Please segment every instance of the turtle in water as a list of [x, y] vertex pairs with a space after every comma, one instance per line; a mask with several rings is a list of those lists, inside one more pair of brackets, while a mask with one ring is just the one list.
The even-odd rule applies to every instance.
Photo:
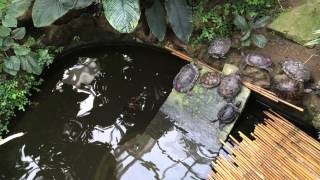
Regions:
[[228, 101], [232, 101], [234, 97], [236, 97], [239, 93], [241, 90], [242, 85], [241, 82], [240, 76], [238, 72], [237, 72], [235, 73], [234, 73], [224, 76], [221, 81], [220, 85], [218, 88], [218, 92], [220, 96], [221, 96]]
[[208, 50], [208, 53], [211, 57], [216, 58], [224, 58], [225, 54], [230, 50], [231, 46], [231, 40], [228, 38], [218, 38], [214, 40], [210, 43]]
[[243, 70], [247, 65], [251, 66], [256, 67], [258, 68], [268, 70], [266, 71], [271, 72], [272, 70], [271, 65], [272, 67], [272, 61], [270, 56], [264, 54], [258, 53], [251, 53], [253, 54], [248, 54], [245, 59], [245, 63], [242, 67]]
[[302, 82], [306, 82], [310, 80], [311, 78], [311, 73], [309, 69], [306, 65], [299, 61], [293, 60], [287, 60], [285, 61], [280, 63], [281, 67], [281, 68], [286, 75], [290, 78], [297, 81]]
[[200, 84], [201, 86], [209, 89], [209, 88], [213, 88], [219, 85], [221, 80], [221, 77], [219, 73], [215, 72], [207, 72], [203, 74], [200, 78]]
[[182, 93], [190, 92], [192, 90], [196, 83], [200, 75], [200, 71], [198, 66], [194, 63], [190, 63], [182, 67], [181, 69], [174, 79], [173, 84], [175, 90]]
[[241, 103], [242, 102], [238, 101], [237, 102], [233, 104], [234, 103], [228, 103], [220, 109], [217, 115], [217, 119], [210, 122], [212, 122], [213, 123], [217, 121], [219, 121], [219, 125], [220, 129], [224, 129], [223, 128], [226, 124], [230, 124], [231, 123], [236, 119], [240, 112], [239, 111], [240, 105], [241, 107]]
[[290, 78], [287, 75], [283, 74], [279, 74], [281, 75], [277, 75], [273, 78], [272, 87], [280, 96], [287, 98], [293, 98], [300, 97], [300, 96], [303, 92], [303, 85], [299, 82]]

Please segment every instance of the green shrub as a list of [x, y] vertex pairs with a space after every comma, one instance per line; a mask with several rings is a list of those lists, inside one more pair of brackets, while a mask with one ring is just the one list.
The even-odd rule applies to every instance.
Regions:
[[6, 4], [0, 16], [2, 20], [0, 23], [0, 137], [8, 131], [7, 126], [9, 122], [9, 119], [15, 115], [15, 110], [24, 110], [25, 106], [29, 103], [28, 97], [32, 89], [39, 85], [41, 81], [35, 76], [42, 73], [43, 68], [51, 64], [54, 58], [53, 48], [44, 46], [41, 42], [31, 37], [26, 35], [26, 28], [18, 26], [17, 18], [18, 18], [17, 14], [23, 15], [28, 8], [21, 8], [20, 4], [24, 4], [28, 1], [16, 0], [10, 4]]
[[228, 37], [232, 35], [234, 30], [233, 20], [236, 15], [240, 15], [246, 17], [250, 19], [256, 19], [254, 18], [270, 15], [276, 3], [276, 0], [226, 0], [223, 4], [213, 5], [215, 6], [209, 4], [213, 1], [206, 0], [202, 0], [194, 9], [194, 21], [195, 31], [192, 38], [192, 44], [195, 45], [202, 42], [210, 41], [218, 37]]

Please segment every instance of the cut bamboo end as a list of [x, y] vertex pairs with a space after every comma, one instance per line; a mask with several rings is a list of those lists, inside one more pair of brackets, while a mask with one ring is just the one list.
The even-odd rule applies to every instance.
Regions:
[[242, 141], [240, 142], [236, 140], [233, 136], [229, 136], [230, 138], [237, 146], [233, 147], [228, 146], [226, 142], [221, 142], [231, 153], [227, 155], [229, 157], [225, 159], [222, 155], [218, 157], [214, 166], [216, 171], [212, 172], [209, 179], [264, 179], [319, 179], [320, 175], [320, 143], [296, 127], [283, 117], [275, 112], [269, 111], [265, 111], [266, 118], [264, 123], [257, 124], [255, 130], [251, 135], [255, 138], [252, 140], [243, 133], [239, 132]]

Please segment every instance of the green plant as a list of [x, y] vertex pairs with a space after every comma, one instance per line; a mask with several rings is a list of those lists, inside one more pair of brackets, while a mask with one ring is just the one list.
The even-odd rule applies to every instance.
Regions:
[[260, 48], [264, 48], [266, 46], [268, 39], [267, 41], [266, 37], [260, 34], [257, 34], [256, 30], [260, 28], [262, 28], [266, 26], [270, 19], [270, 16], [265, 16], [260, 18], [255, 21], [252, 20], [248, 21], [242, 16], [238, 15], [237, 15], [234, 20], [234, 24], [240, 31], [241, 29], [242, 35], [241, 40], [242, 46], [247, 47], [251, 45], [252, 42], [255, 45]]
[[192, 41], [192, 45], [196, 45], [202, 42], [205, 42], [210, 41], [218, 37], [227, 37], [231, 35], [232, 23], [230, 23], [230, 7], [231, 7], [229, 3], [227, 3], [223, 5], [217, 5], [212, 8], [210, 7], [206, 7], [209, 1], [205, 0], [206, 1], [202, 1], [195, 7], [194, 14], [194, 18], [193, 23], [194, 21], [195, 30]]
[[[51, 24], [71, 10], [84, 8], [94, 3], [103, 3], [104, 15], [112, 27], [121, 33], [130, 33], [135, 30], [141, 17], [141, 9], [140, 0], [15, 0], [15, 1], [20, 2], [15, 4], [28, 9], [34, 1], [34, 4], [32, 8], [32, 17], [35, 27], [43, 27]], [[149, 0], [148, 7], [145, 8], [147, 22], [152, 33], [161, 41], [164, 39], [167, 28], [167, 24], [170, 24], [173, 30], [179, 39], [185, 42], [188, 41], [192, 33], [192, 13], [185, 0]], [[23, 6], [20, 3], [25, 2]]]
[[[305, 46], [311, 46], [320, 44], [320, 38], [316, 38], [318, 39], [315, 39], [305, 44]], [[315, 34], [319, 34], [320, 37], [320, 29], [318, 30], [317, 30], [313, 33]]]
[[0, 136], [8, 131], [7, 126], [9, 122], [8, 120], [13, 116], [16, 109], [20, 110], [24, 110], [24, 108], [29, 102], [28, 98], [30, 91], [40, 84], [41, 80], [39, 81], [34, 75], [40, 74], [45, 66], [47, 66], [52, 63], [54, 56], [51, 47], [45, 47], [41, 42], [26, 34], [26, 27], [18, 27], [18, 23], [17, 18], [25, 13], [28, 8], [24, 8], [27, 1], [13, 0], [12, 3], [6, 4], [1, 13], [0, 16], [2, 20], [0, 23], [0, 101]]

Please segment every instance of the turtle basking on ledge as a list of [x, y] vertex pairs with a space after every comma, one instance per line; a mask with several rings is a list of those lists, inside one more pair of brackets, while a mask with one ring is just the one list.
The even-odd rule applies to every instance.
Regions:
[[218, 38], [214, 40], [213, 40], [210, 45], [208, 49], [208, 53], [211, 57], [216, 58], [224, 58], [226, 54], [227, 54], [231, 47], [231, 40], [228, 38]]
[[287, 60], [285, 61], [280, 63], [282, 69], [285, 74], [290, 78], [300, 82], [306, 82], [310, 80], [311, 78], [311, 73], [309, 69], [306, 65], [299, 61], [293, 60]]
[[235, 103], [228, 103], [220, 109], [217, 115], [217, 119], [210, 122], [212, 122], [213, 123], [217, 121], [219, 121], [219, 128], [222, 129], [227, 124], [229, 124], [233, 122], [237, 117], [240, 114], [239, 109], [241, 105], [241, 102], [239, 101]]
[[224, 76], [221, 81], [220, 85], [218, 88], [218, 92], [220, 96], [221, 96], [228, 101], [232, 101], [239, 93], [241, 91], [242, 85], [240, 76], [238, 72], [234, 73]]
[[203, 74], [200, 79], [200, 85], [205, 88], [209, 88], [207, 89], [213, 88], [219, 85], [221, 80], [221, 77], [219, 73], [215, 72], [207, 72]]
[[182, 67], [181, 69], [174, 79], [173, 84], [175, 90], [182, 93], [186, 93], [191, 91], [197, 82], [198, 79], [200, 75], [200, 68], [195, 63], [191, 63]]
[[250, 53], [252, 54], [248, 54], [245, 59], [245, 64], [242, 65], [241, 69], [243, 69], [247, 66], [258, 67], [256, 68], [267, 70], [269, 72], [273, 71], [272, 70], [271, 65], [272, 67], [272, 63], [273, 64], [270, 56], [264, 54], [258, 53]]

